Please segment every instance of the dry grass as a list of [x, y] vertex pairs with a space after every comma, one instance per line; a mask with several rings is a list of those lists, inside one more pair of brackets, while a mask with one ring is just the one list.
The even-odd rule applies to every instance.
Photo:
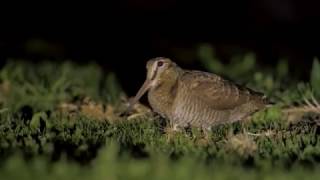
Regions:
[[253, 137], [247, 134], [243, 133], [239, 134], [233, 135], [229, 135], [229, 136], [226, 141], [226, 149], [232, 152], [235, 152], [242, 156], [252, 155], [256, 152], [257, 148], [257, 145]]
[[[309, 114], [320, 114], [320, 103], [316, 99], [312, 93], [311, 96], [309, 99], [304, 96], [303, 101], [304, 102], [300, 105], [295, 107], [291, 107], [282, 109], [282, 111], [284, 114], [289, 123], [294, 123], [299, 121], [299, 120], [303, 119], [304, 115]], [[320, 121], [316, 119], [315, 120], [318, 125], [320, 125]]]

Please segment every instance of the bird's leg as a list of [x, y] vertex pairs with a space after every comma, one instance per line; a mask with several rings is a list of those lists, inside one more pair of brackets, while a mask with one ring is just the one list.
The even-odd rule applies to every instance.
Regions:
[[253, 114], [248, 114], [250, 115], [247, 115], [243, 117], [242, 122], [248, 123], [252, 121], [253, 117]]
[[178, 124], [174, 124], [173, 127], [173, 131], [180, 131], [179, 125]]
[[183, 128], [182, 129], [183, 125], [178, 123], [176, 122], [178, 121], [171, 121], [168, 123], [169, 127], [168, 127], [171, 131], [176, 132], [181, 132]]
[[179, 125], [178, 124], [174, 124], [170, 123], [165, 129], [166, 136], [168, 141], [171, 141], [177, 134], [178, 133], [182, 132], [181, 131], [181, 129]]
[[210, 138], [211, 127], [207, 127], [202, 129], [203, 130], [204, 138], [204, 139], [209, 140]]
[[248, 124], [252, 121], [253, 117], [251, 114], [249, 115], [248, 115], [244, 117], [243, 118], [241, 122], [243, 129], [242, 128], [242, 133], [247, 134], [251, 133], [249, 132], [248, 132], [247, 128], [247, 124]]
[[210, 128], [206, 127], [202, 127], [201, 129], [202, 135], [197, 141], [196, 143], [200, 145], [205, 146], [209, 144], [210, 140], [210, 136], [211, 128], [209, 127]]

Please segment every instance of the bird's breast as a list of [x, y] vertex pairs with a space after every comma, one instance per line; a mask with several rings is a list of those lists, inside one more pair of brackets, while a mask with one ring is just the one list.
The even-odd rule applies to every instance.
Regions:
[[174, 97], [173, 97], [167, 92], [166, 92], [162, 89], [153, 89], [148, 92], [148, 100], [151, 107], [155, 112], [166, 118], [169, 118], [169, 115], [172, 109], [172, 105]]

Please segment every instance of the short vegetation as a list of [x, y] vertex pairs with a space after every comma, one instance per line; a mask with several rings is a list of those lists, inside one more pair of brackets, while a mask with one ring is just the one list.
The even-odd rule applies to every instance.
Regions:
[[275, 104], [266, 110], [254, 114], [251, 121], [222, 125], [213, 128], [207, 138], [197, 129], [188, 129], [184, 132], [173, 132], [166, 125], [166, 120], [153, 113], [146, 104], [138, 104], [130, 115], [123, 115], [129, 98], [121, 87], [114, 73], [105, 71], [95, 63], [81, 65], [66, 61], [64, 63], [42, 62], [37, 64], [19, 60], [11, 60], [0, 70], [0, 179], [98, 179], [202, 179], [255, 179], [259, 178], [272, 179], [320, 179], [320, 100], [320, 63], [315, 57], [308, 82], [303, 82], [293, 74], [290, 74], [290, 68], [286, 60], [280, 60], [275, 67], [260, 67], [252, 53], [236, 56], [228, 63], [223, 64], [215, 55], [211, 46], [200, 46], [198, 53], [198, 57], [203, 66], [204, 70], [217, 73], [266, 94]]

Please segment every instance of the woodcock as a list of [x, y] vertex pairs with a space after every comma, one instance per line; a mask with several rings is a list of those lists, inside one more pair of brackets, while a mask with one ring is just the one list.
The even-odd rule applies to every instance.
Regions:
[[129, 104], [129, 110], [148, 90], [148, 100], [152, 110], [169, 120], [174, 129], [191, 126], [200, 128], [206, 130], [211, 128], [212, 126], [224, 123], [230, 123], [243, 120], [255, 112], [260, 110], [267, 106], [267, 101], [263, 94], [254, 91], [246, 87], [238, 85], [215, 74], [211, 73], [194, 70], [186, 70], [181, 68], [174, 62], [167, 58], [162, 57], [158, 57], [148, 61], [146, 66], [147, 70], [147, 76], [144, 83], [136, 95]]

